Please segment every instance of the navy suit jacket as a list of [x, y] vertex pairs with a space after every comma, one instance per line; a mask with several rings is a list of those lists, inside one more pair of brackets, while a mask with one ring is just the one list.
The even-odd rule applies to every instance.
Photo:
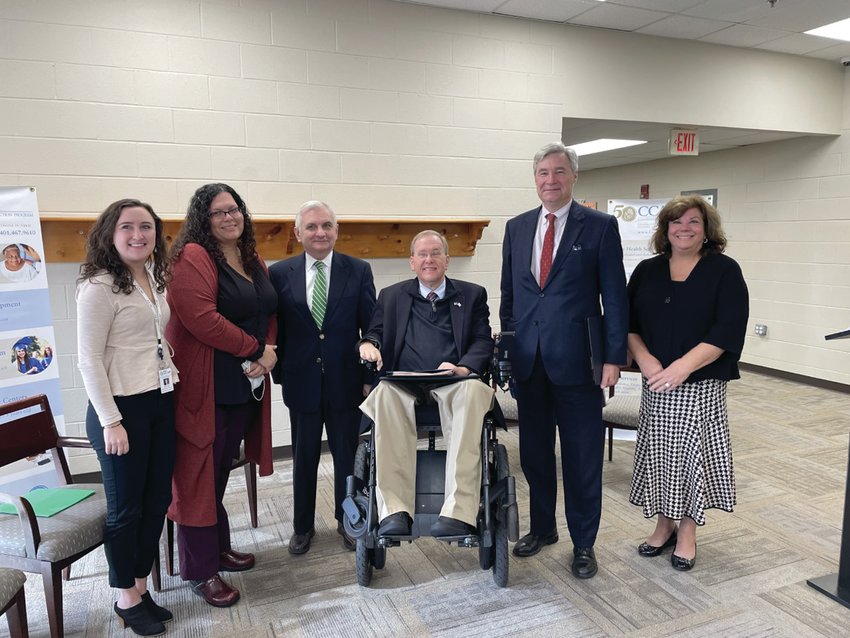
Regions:
[[546, 372], [553, 383], [560, 385], [577, 385], [593, 383], [586, 323], [587, 318], [600, 316], [605, 307], [601, 344], [594, 344], [594, 349], [601, 346], [603, 362], [624, 365], [626, 361], [628, 321], [628, 307], [621, 241], [616, 218], [573, 202], [569, 212], [567, 222], [549, 275], [542, 291], [531, 271], [534, 238], [540, 207], [517, 216], [507, 223], [503, 245], [500, 316], [502, 331], [516, 331], [516, 344], [511, 356], [513, 374], [519, 382], [530, 377], [538, 348]]
[[[447, 278], [446, 298], [450, 300], [450, 313], [455, 345], [460, 358], [458, 362], [450, 362], [482, 375], [486, 372], [493, 349], [493, 342], [489, 320], [486, 289], [476, 284]], [[378, 343], [383, 361], [382, 371], [395, 371], [403, 347], [414, 295], [419, 296], [419, 285], [417, 277], [387, 287], [380, 292], [372, 319], [364, 338]]]
[[[278, 294], [278, 363], [273, 372], [274, 381], [282, 384], [284, 401], [288, 408], [297, 412], [317, 412], [323, 404], [337, 411], [357, 407], [363, 400], [362, 386], [369, 381], [354, 346], [368, 326], [375, 303], [375, 287], [370, 265], [365, 261], [333, 251], [326, 313], [321, 331], [316, 325], [307, 304], [305, 254], [274, 263], [269, 269], [270, 279]], [[323, 386], [327, 392], [323, 398]]]

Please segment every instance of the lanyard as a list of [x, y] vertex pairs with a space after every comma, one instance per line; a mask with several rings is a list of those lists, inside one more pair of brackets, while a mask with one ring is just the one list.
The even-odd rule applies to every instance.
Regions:
[[[137, 289], [150, 309], [153, 315], [157, 340], [157, 352], [160, 362], [164, 362], [164, 356], [163, 341], [161, 327], [161, 321], [162, 315], [157, 296], [155, 292], [153, 303], [148, 297], [144, 290], [134, 279], [133, 287]], [[149, 281], [153, 292], [155, 289], [149, 277]]]

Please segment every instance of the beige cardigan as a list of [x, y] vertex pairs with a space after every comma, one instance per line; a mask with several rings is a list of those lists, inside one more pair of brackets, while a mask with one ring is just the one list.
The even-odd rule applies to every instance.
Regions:
[[[134, 395], [158, 389], [160, 363], [157, 353], [157, 341], [154, 315], [148, 303], [137, 288], [130, 295], [113, 292], [113, 275], [104, 273], [78, 283], [76, 294], [78, 322], [78, 365], [89, 399], [103, 427], [123, 419], [112, 397]], [[151, 282], [161, 314], [161, 332], [163, 336], [164, 364], [172, 368], [173, 382], [178, 382], [177, 371], [171, 362], [170, 349], [165, 341], [164, 332], [170, 317], [170, 310], [164, 294], [157, 293], [151, 277]]]

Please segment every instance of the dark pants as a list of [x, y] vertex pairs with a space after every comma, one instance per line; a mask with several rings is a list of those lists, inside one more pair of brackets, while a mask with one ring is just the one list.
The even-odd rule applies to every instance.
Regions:
[[178, 525], [177, 535], [180, 575], [185, 580], [206, 580], [218, 572], [220, 553], [231, 549], [229, 519], [223, 504], [223, 499], [234, 459], [238, 458], [241, 444], [247, 425], [259, 418], [260, 403], [252, 400], [247, 403], [238, 405], [215, 405], [215, 437], [213, 445], [213, 455], [217, 524], [204, 527], [197, 527]]
[[129, 453], [122, 455], [106, 454], [102, 426], [93, 408], [89, 403], [86, 418], [87, 435], [99, 459], [107, 504], [107, 514], [104, 529], [104, 549], [109, 568], [109, 582], [112, 587], [127, 589], [135, 586], [135, 579], [149, 576], [157, 551], [166, 512], [171, 500], [171, 481], [175, 458], [175, 434], [173, 394], [161, 394], [158, 389], [141, 394], [115, 398], [129, 442]]
[[317, 473], [320, 457], [323, 425], [327, 432], [328, 445], [333, 459], [334, 477], [335, 518], [342, 521], [342, 503], [345, 497], [346, 478], [353, 473], [353, 463], [359, 436], [360, 412], [358, 407], [336, 412], [325, 408], [320, 412], [297, 412], [290, 409], [292, 447], [293, 451], [294, 529], [295, 534], [305, 534], [314, 527], [314, 518], [316, 505]]
[[531, 534], [544, 535], [556, 529], [555, 515], [557, 491], [555, 443], [555, 427], [557, 422], [560, 443], [566, 517], [570, 535], [575, 546], [581, 547], [592, 546], [595, 542], [601, 515], [602, 486], [603, 431], [601, 426], [602, 394], [600, 387], [591, 384], [572, 386], [556, 385], [549, 379], [538, 352], [531, 375], [528, 379], [517, 383], [521, 467], [529, 485], [530, 497]]

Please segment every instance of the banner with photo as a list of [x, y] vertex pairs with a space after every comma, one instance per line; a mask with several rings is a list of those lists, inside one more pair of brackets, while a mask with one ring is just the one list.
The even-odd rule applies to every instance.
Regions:
[[[59, 432], [64, 432], [63, 408], [56, 347], [50, 305], [47, 274], [35, 189], [28, 187], [0, 187], [0, 247], [3, 259], [0, 269], [0, 376], [0, 403], [4, 404], [38, 394], [47, 394]], [[20, 494], [36, 487], [56, 485], [56, 474], [49, 456], [40, 456], [0, 468], [0, 490]], [[4, 422], [10, 418], [0, 417], [0, 438]]]
[[[649, 244], [655, 230], [657, 215], [669, 199], [652, 199], [618, 200], [610, 199], [608, 203], [608, 213], [614, 215], [617, 219], [622, 242], [626, 275], [627, 281], [639, 262], [652, 256]], [[640, 375], [636, 373], [624, 373], [616, 387], [616, 393], [625, 396], [639, 396], [641, 392], [641, 384]]]

